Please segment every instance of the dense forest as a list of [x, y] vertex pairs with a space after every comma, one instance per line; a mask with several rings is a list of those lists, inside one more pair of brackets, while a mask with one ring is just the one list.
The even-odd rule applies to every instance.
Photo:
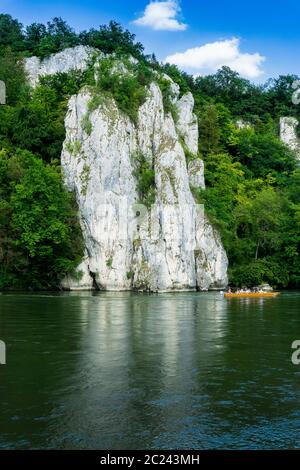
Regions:
[[[254, 286], [266, 281], [277, 287], [300, 287], [300, 170], [295, 156], [278, 138], [279, 117], [292, 115], [300, 120], [300, 108], [292, 103], [293, 83], [298, 77], [289, 75], [270, 80], [265, 85], [255, 85], [225, 66], [215, 74], [193, 78], [173, 65], [159, 63], [154, 56], [145, 55], [143, 45], [135, 41], [135, 36], [115, 22], [77, 34], [65, 21], [56, 17], [46, 25], [36, 23], [25, 27], [9, 15], [0, 14], [0, 80], [5, 82], [7, 90], [7, 104], [0, 107], [0, 288], [25, 288], [42, 289], [57, 288], [65, 274], [74, 270], [84, 251], [74, 198], [64, 187], [60, 167], [60, 156], [64, 135], [64, 117], [69, 97], [92, 79], [90, 72], [64, 74], [43, 78], [35, 91], [28, 86], [22, 62], [22, 58], [34, 55], [44, 58], [51, 54], [79, 44], [91, 46], [105, 53], [114, 53], [124, 59], [130, 55], [138, 59], [137, 73], [130, 82], [111, 83], [103, 72], [103, 80], [98, 86], [113, 95], [120, 108], [134, 120], [137, 108], [146, 97], [144, 90], [152, 78], [153, 71], [166, 73], [180, 86], [181, 94], [191, 90], [195, 99], [195, 110], [199, 123], [199, 155], [205, 162], [206, 190], [194, 190], [195, 199], [200, 203], [204, 203], [211, 223], [219, 230], [230, 261], [230, 284]], [[149, 169], [141, 165], [140, 185], [142, 191], [153, 182]], [[159, 80], [167, 110], [172, 111], [165, 81]], [[247, 124], [241, 128], [235, 124], [240, 120]], [[187, 153], [187, 159], [196, 157]], [[107, 60], [103, 66], [110, 66]]]

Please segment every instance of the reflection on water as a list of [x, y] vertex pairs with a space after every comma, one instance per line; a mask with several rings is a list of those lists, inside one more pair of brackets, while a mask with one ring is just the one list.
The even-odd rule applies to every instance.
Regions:
[[0, 295], [0, 338], [7, 343], [7, 366], [0, 366], [1, 417], [0, 422], [0, 448], [135, 449], [160, 448], [186, 449], [225, 448], [299, 448], [300, 415], [299, 410], [300, 368], [291, 364], [291, 343], [300, 337], [300, 293], [284, 293], [276, 299], [238, 299], [226, 300], [218, 293], [185, 293], [150, 295], [127, 293], [78, 293], [58, 295]]

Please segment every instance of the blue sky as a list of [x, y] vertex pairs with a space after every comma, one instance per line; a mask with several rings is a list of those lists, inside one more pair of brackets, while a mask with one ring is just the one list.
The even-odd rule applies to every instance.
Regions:
[[67, 20], [77, 31], [94, 27], [114, 19], [136, 34], [138, 40], [144, 44], [147, 53], [154, 52], [160, 60], [168, 59], [194, 75], [212, 72], [221, 65], [228, 65], [240, 72], [244, 76], [258, 82], [264, 81], [271, 76], [290, 73], [300, 74], [300, 63], [298, 59], [300, 47], [300, 1], [288, 0], [281, 4], [266, 0], [252, 0], [252, 2], [210, 0], [171, 0], [163, 1], [140, 0], [122, 1], [84, 0], [55, 0], [51, 2], [32, 0], [1, 0], [0, 11], [11, 14], [26, 25], [32, 22], [45, 22], [54, 16], [60, 16]]

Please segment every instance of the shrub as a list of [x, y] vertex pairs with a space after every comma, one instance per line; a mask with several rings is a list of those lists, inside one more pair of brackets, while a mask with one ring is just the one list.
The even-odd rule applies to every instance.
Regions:
[[110, 58], [102, 59], [99, 64], [99, 75], [94, 92], [94, 96], [89, 109], [91, 111], [97, 107], [103, 98], [98, 94], [104, 92], [113, 97], [119, 109], [130, 117], [135, 124], [137, 121], [139, 108], [145, 101], [147, 97], [147, 87], [151, 82], [153, 76], [151, 72], [147, 69], [143, 63], [134, 64], [124, 56], [122, 60], [115, 58]]

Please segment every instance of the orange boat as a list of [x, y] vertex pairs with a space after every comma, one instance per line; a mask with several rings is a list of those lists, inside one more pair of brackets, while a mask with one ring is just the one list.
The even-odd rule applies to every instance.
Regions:
[[276, 297], [281, 293], [277, 292], [260, 292], [254, 293], [225, 293], [224, 296], [226, 298], [272, 298]]

